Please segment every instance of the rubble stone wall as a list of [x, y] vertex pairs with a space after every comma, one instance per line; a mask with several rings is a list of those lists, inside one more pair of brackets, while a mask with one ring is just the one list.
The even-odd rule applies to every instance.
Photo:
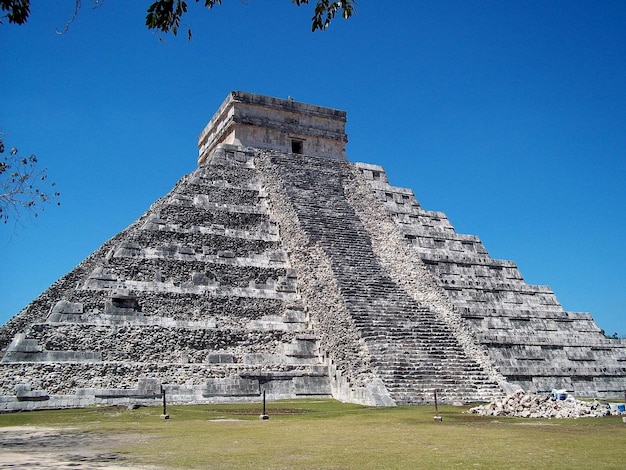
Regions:
[[[157, 377], [159, 382], [164, 384], [185, 386], [198, 386], [205, 385], [208, 379], [261, 375], [259, 365], [220, 364], [209, 367], [204, 364], [183, 364], [178, 361], [173, 363], [119, 362], [91, 363], [27, 363], [5, 364], [0, 369], [0, 395], [15, 397], [15, 384], [27, 384], [34, 390], [43, 390], [50, 395], [74, 395], [84, 389], [136, 389], [141, 379], [148, 377]], [[284, 373], [285, 377], [314, 375], [309, 365], [278, 364], [273, 367], [276, 374]]]
[[[101, 389], [108, 401], [136, 396], [138, 384], [147, 377], [161, 384], [177, 385], [177, 396], [203, 400], [219, 395], [224, 399], [259, 394], [263, 383], [272, 397], [331, 395], [326, 365], [320, 373], [315, 332], [309, 328], [297, 291], [297, 276], [290, 265], [275, 223], [267, 212], [267, 197], [260, 186], [251, 151], [219, 153], [204, 166], [182, 179], [167, 196], [156, 202], [145, 215], [111, 240], [51, 287], [1, 330], [6, 352], [0, 365], [0, 389], [9, 396], [0, 400], [0, 409], [26, 409], [75, 403], [84, 404], [90, 390]], [[58, 398], [70, 394], [81, 399]]]
[[103, 361], [153, 362], [164, 363], [180, 361], [183, 356], [186, 361], [192, 363], [207, 363], [210, 352], [226, 350], [231, 353], [235, 362], [243, 362], [243, 354], [254, 353], [282, 354], [284, 343], [290, 343], [296, 334], [282, 331], [257, 331], [230, 329], [204, 329], [165, 328], [157, 326], [121, 326], [115, 329], [109, 326], [73, 324], [63, 325], [37, 324], [32, 327], [28, 338], [35, 339], [46, 351], [95, 351], [101, 353]]

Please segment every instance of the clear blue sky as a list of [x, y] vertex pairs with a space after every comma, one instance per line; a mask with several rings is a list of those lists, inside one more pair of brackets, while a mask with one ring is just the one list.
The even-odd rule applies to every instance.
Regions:
[[357, 14], [348, 21], [337, 19], [325, 33], [310, 33], [311, 7], [296, 7], [288, 0], [230, 0], [208, 12], [194, 3], [186, 20], [193, 29], [193, 40], [165, 35], [163, 43], [143, 26], [148, 1], [106, 1], [95, 11], [87, 0], [66, 35], [55, 34], [73, 14], [73, 0], [33, 1], [31, 20], [24, 26], [0, 25], [1, 62], [0, 125], [7, 146], [38, 155], [62, 193], [62, 206], [49, 208], [34, 221], [0, 227], [0, 324], [8, 319], [117, 232], [128, 226], [196, 166], [196, 137], [230, 90], [243, 90], [347, 110], [348, 159], [384, 165], [393, 185], [412, 188], [424, 208], [445, 212], [458, 232], [479, 235], [492, 257], [515, 260], [528, 283], [550, 285], [567, 311], [590, 311], [601, 328], [626, 336], [626, 2], [622, 1], [364, 1], [357, 1]]

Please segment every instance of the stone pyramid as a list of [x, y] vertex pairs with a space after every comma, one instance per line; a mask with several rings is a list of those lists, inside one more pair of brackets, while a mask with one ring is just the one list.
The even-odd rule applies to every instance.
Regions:
[[242, 92], [231, 92], [199, 137], [199, 166], [137, 220], [64, 276], [0, 329], [0, 410], [69, 407], [99, 404], [158, 403], [163, 389], [170, 401], [182, 403], [258, 401], [265, 391], [271, 399], [322, 396], [371, 405], [418, 404], [432, 402], [435, 390], [442, 403], [486, 401], [516, 388], [539, 392], [562, 388], [582, 396], [620, 395], [626, 387], [626, 341], [606, 339], [589, 314], [565, 312], [549, 287], [527, 285], [513, 262], [492, 259], [476, 236], [457, 234], [443, 213], [423, 210], [411, 190], [390, 186], [382, 166], [347, 162], [344, 111]]

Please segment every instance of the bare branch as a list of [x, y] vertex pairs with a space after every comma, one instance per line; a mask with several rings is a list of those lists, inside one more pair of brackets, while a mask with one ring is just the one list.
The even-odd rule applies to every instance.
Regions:
[[[58, 34], [64, 34], [68, 31], [70, 26], [77, 17], [81, 6], [81, 0], [75, 0], [74, 12], [71, 18], [66, 23], [62, 31], [56, 30], [54, 31]], [[90, 0], [94, 5], [93, 9], [99, 8], [104, 2], [104, 0]]]
[[[0, 220], [6, 224], [9, 219], [19, 220], [25, 212], [37, 217], [39, 212], [44, 210], [43, 205], [50, 202], [55, 202], [60, 205], [59, 199], [60, 193], [54, 189], [56, 183], [47, 181], [47, 169], [39, 169], [37, 157], [32, 154], [26, 158], [20, 157], [17, 148], [12, 148], [7, 156], [0, 157]], [[0, 138], [0, 153], [4, 153], [4, 143]]]

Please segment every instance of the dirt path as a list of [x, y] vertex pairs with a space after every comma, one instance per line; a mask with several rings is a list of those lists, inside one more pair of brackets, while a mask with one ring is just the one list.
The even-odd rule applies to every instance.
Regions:
[[128, 438], [128, 436], [107, 436], [90, 433], [82, 432], [77, 429], [62, 429], [45, 427], [25, 426], [18, 427], [0, 427], [0, 469], [14, 469], [18, 468], [35, 469], [80, 469], [102, 469], [113, 470], [149, 468], [129, 464], [123, 455], [112, 451], [115, 446]]

